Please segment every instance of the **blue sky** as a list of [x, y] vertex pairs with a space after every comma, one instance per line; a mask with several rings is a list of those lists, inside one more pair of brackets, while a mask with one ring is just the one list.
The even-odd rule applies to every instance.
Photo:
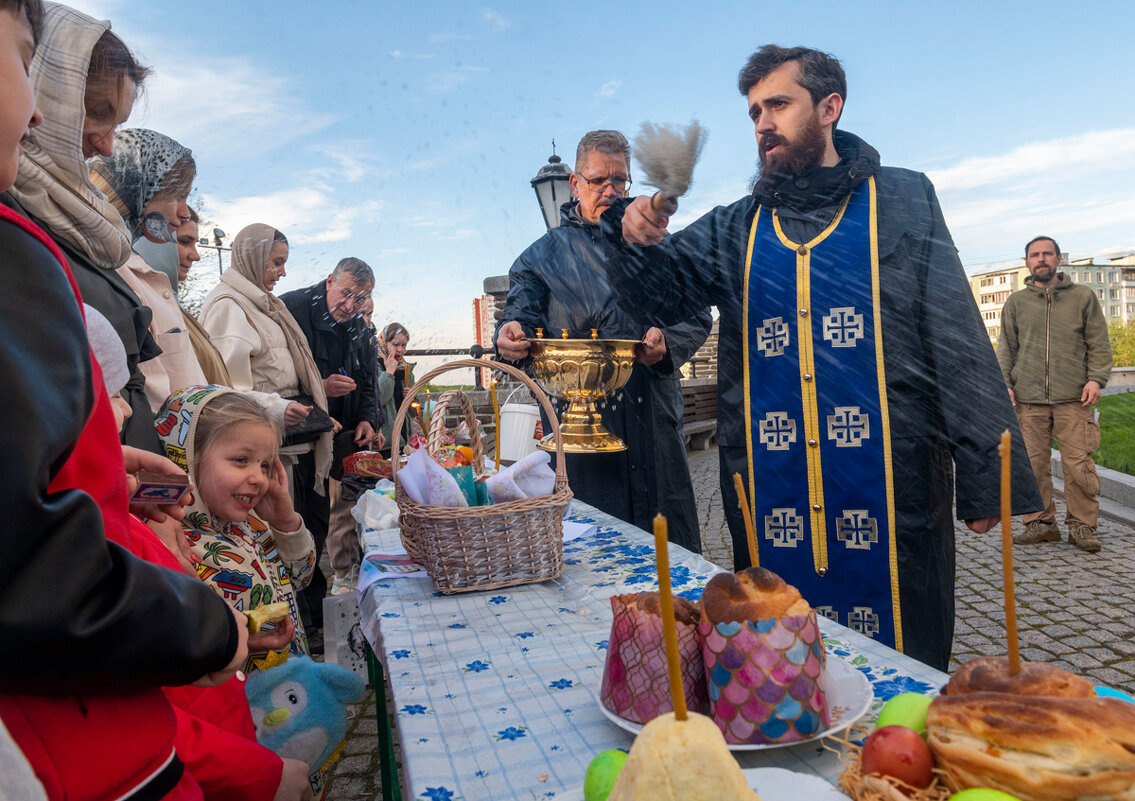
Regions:
[[[165, 5], [115, 0], [76, 0], [76, 8], [112, 21], [115, 29], [157, 72], [128, 125], [160, 129], [194, 150], [198, 163], [197, 190], [205, 215], [231, 235], [252, 221], [272, 224], [287, 232], [293, 247], [281, 292], [320, 280], [343, 255], [364, 258], [377, 272], [376, 322], [398, 319], [411, 329], [411, 347], [458, 347], [471, 342], [471, 303], [486, 276], [506, 273], [516, 256], [545, 230], [529, 181], [551, 153], [551, 139], [569, 164], [580, 135], [596, 127], [618, 128], [633, 136], [643, 121], [681, 123], [696, 117], [709, 132], [708, 142], [673, 227], [743, 195], [757, 155], [744, 100], [736, 89], [736, 71], [763, 42], [819, 47], [840, 57], [848, 74], [849, 94], [841, 124], [878, 148], [884, 163], [925, 171], [934, 182], [967, 270], [1014, 260], [1032, 235], [1048, 232], [1076, 257], [1135, 248], [1135, 109], [1130, 38], [1135, 11], [1128, 3], [970, 2], [743, 2], [578, 4], [446, 2], [201, 0], [176, 16]], [[215, 251], [197, 268], [215, 270]]]

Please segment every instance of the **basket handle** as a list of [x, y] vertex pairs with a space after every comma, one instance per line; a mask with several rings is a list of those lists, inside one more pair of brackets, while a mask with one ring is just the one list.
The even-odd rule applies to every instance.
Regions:
[[467, 425], [469, 429], [473, 453], [473, 465], [476, 473], [484, 472], [484, 463], [483, 442], [478, 421], [469, 397], [462, 390], [448, 390], [440, 396], [431, 412], [431, 424], [427, 439], [427, 452], [435, 455], [440, 445], [440, 440], [445, 430], [445, 412], [451, 400], [456, 399], [460, 405]]
[[544, 411], [549, 421], [556, 446], [556, 477], [566, 480], [566, 470], [562, 436], [557, 416], [546, 394], [531, 378], [522, 371], [506, 363], [479, 359], [461, 359], [441, 365], [431, 370], [421, 377], [405, 395], [394, 422], [391, 445], [391, 460], [392, 480], [396, 480], [399, 464], [401, 430], [414, 398], [435, 377], [450, 371], [463, 368], [482, 369], [487, 368], [503, 372], [521, 382], [529, 388]]

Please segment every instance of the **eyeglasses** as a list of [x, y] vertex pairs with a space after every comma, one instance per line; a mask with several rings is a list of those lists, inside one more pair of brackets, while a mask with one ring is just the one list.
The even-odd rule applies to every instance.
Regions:
[[629, 177], [615, 176], [611, 176], [601, 179], [590, 179], [577, 170], [576, 175], [587, 184], [588, 187], [594, 191], [601, 193], [605, 190], [607, 186], [611, 186], [616, 192], [625, 192], [630, 188], [632, 181]]
[[372, 290], [368, 289], [364, 291], [356, 284], [352, 284], [352, 289], [344, 289], [340, 287], [336, 287], [339, 291], [340, 297], [336, 305], [340, 305], [344, 303], [353, 301], [355, 304], [361, 306], [372, 297]]

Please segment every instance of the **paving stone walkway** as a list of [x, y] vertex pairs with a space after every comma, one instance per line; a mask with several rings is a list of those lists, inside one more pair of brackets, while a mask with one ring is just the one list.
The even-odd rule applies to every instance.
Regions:
[[[1050, 662], [1098, 682], [1135, 694], [1135, 511], [1105, 502], [1098, 532], [1103, 548], [1097, 554], [1088, 554], [1063, 541], [1014, 548], [1020, 650], [1024, 660]], [[957, 612], [953, 659], [955, 665], [976, 656], [1005, 654], [1000, 529], [978, 536], [958, 522], [955, 526], [957, 555], [956, 600]], [[350, 725], [344, 757], [329, 771], [327, 801], [348, 801], [381, 798], [374, 696], [372, 692]], [[732, 567], [732, 546], [725, 521], [719, 487], [717, 450], [689, 452], [691, 472], [701, 518], [704, 557], [724, 567]], [[1058, 521], [1063, 521], [1063, 503], [1058, 501]]]

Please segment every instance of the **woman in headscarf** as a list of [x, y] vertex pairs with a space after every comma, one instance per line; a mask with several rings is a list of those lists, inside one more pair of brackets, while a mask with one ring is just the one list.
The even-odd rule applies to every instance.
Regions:
[[109, 22], [97, 21], [68, 7], [46, 2], [43, 29], [29, 72], [44, 123], [33, 129], [23, 148], [15, 185], [0, 201], [35, 221], [63, 250], [85, 301], [100, 311], [111, 323], [125, 346], [132, 377], [122, 393], [135, 412], [122, 434], [125, 443], [156, 452], [161, 450], [150, 421], [152, 414], [144, 392], [144, 380], [137, 363], [156, 354], [157, 347], [147, 332], [149, 314], [116, 270], [131, 254], [131, 239], [122, 218], [90, 180], [85, 158], [112, 153], [112, 133], [129, 115], [138, 92], [149, 73], [111, 31]]
[[145, 391], [152, 414], [157, 412], [171, 393], [180, 388], [207, 383], [189, 338], [188, 327], [176, 298], [176, 287], [170, 276], [176, 279], [179, 257], [173, 234], [182, 220], [189, 218], [187, 200], [196, 172], [196, 166], [190, 150], [169, 137], [151, 130], [131, 129], [115, 133], [112, 156], [95, 156], [89, 163], [91, 181], [101, 190], [121, 216], [131, 236], [134, 251], [117, 271], [153, 315], [148, 329], [162, 351], [159, 356], [141, 363], [140, 368], [146, 380]]
[[[278, 280], [286, 275], [289, 243], [283, 233], [266, 224], [252, 224], [241, 230], [233, 240], [230, 266], [223, 272], [220, 282], [205, 298], [198, 319], [223, 357], [234, 389], [274, 393], [283, 398], [291, 398], [303, 393], [312, 398], [314, 405], [326, 412], [327, 401], [321, 377], [306, 338], [284, 303], [271, 293]], [[331, 433], [327, 431], [315, 441], [316, 488], [320, 491], [330, 471], [332, 450]], [[311, 449], [309, 443], [283, 449], [280, 454], [293, 457]]]
[[[199, 364], [209, 384], [229, 387], [233, 383], [220, 353], [212, 343], [207, 332], [190, 310], [182, 306], [185, 321], [187, 325], [189, 336]], [[181, 222], [176, 233], [177, 248], [179, 256], [178, 271], [178, 281], [179, 285], [185, 282], [193, 265], [201, 260], [197, 247], [198, 242], [200, 217], [194, 208], [188, 207], [189, 219]], [[302, 416], [306, 416], [306, 407], [296, 406], [304, 412]], [[179, 288], [179, 304], [183, 297]], [[289, 422], [292, 418], [286, 418], [285, 423]], [[290, 403], [288, 409], [292, 410]], [[266, 400], [266, 405], [271, 406]]]

